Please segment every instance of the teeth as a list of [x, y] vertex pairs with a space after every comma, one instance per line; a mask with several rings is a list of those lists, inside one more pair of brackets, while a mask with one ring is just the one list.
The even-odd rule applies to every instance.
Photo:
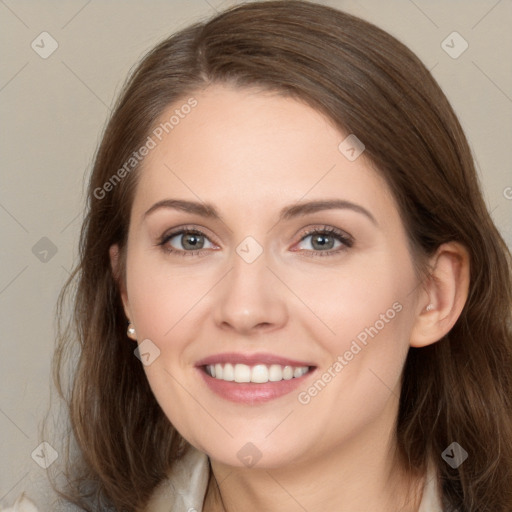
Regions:
[[246, 383], [251, 381], [251, 369], [249, 366], [242, 364], [236, 364], [234, 368], [234, 378], [235, 382], [242, 383]]
[[229, 364], [224, 365], [222, 379], [226, 381], [234, 381], [235, 379], [235, 374], [234, 369], [232, 364], [228, 363]]
[[275, 382], [283, 380], [288, 380], [301, 377], [309, 371], [309, 366], [296, 367], [290, 366], [283, 366], [275, 364], [269, 366], [262, 364], [258, 364], [252, 367], [244, 364], [237, 364], [233, 365], [229, 363], [223, 364], [206, 365], [206, 373], [212, 377], [221, 380], [240, 383], [260, 383]]
[[289, 380], [293, 378], [294, 370], [291, 366], [285, 366], [282, 373], [284, 381], [285, 380]]
[[295, 367], [293, 371], [293, 377], [296, 378], [300, 377], [306, 373], [307, 371], [308, 370], [304, 371], [304, 367]]
[[251, 373], [251, 382], [258, 383], [264, 383], [268, 382], [269, 378], [269, 373], [268, 369], [265, 365], [261, 364], [253, 367], [252, 366]]
[[269, 381], [273, 382], [282, 380], [282, 367], [279, 365], [275, 365], [275, 364], [270, 366], [269, 371]]

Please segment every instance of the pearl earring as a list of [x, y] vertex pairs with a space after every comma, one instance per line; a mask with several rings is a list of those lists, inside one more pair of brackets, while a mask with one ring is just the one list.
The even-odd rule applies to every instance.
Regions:
[[127, 335], [130, 339], [135, 340], [136, 340], [136, 333], [135, 329], [131, 323], [129, 323], [127, 330]]
[[430, 311], [434, 309], [434, 305], [433, 304], [429, 304], [428, 306], [427, 304], [426, 311]]

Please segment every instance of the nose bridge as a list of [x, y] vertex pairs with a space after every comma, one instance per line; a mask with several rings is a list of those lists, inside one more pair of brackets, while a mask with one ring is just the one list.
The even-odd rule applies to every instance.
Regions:
[[231, 269], [223, 281], [217, 302], [215, 318], [218, 325], [229, 325], [236, 330], [249, 331], [256, 327], [260, 328], [264, 326], [267, 328], [279, 326], [286, 320], [286, 308], [284, 302], [283, 291], [272, 271], [268, 268], [271, 264], [270, 254], [254, 237], [248, 236], [236, 247], [231, 257], [230, 265]]

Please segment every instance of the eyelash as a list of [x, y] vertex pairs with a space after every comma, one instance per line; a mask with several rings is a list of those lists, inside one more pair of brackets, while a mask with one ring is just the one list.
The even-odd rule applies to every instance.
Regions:
[[[335, 250], [319, 251], [304, 250], [312, 254], [310, 256], [318, 257], [334, 256], [352, 247], [354, 242], [352, 237], [333, 227], [327, 225], [320, 228], [316, 227], [306, 231], [301, 236], [299, 243], [309, 236], [316, 234], [321, 234], [331, 236], [335, 238], [342, 243], [344, 247]], [[171, 239], [178, 235], [190, 234], [207, 237], [204, 233], [194, 227], [185, 226], [173, 232], [164, 234], [160, 239], [156, 245], [161, 246], [164, 251], [169, 254], [173, 254], [184, 257], [191, 256], [200, 256], [209, 249], [202, 249], [193, 251], [179, 250], [170, 247], [166, 245]]]

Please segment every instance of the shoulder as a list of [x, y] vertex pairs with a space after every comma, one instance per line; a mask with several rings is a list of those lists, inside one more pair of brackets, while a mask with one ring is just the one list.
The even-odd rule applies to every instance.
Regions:
[[14, 506], [4, 509], [0, 508], [0, 512], [39, 512], [39, 510], [33, 502], [24, 494], [20, 495], [13, 505]]
[[[169, 512], [173, 510], [193, 510], [201, 512], [209, 478], [209, 465], [207, 456], [191, 446], [182, 458], [178, 460], [166, 479], [158, 486], [146, 508], [145, 512]], [[437, 473], [431, 465], [428, 471], [421, 502], [418, 512], [443, 512], [441, 492]], [[34, 503], [23, 492], [11, 507], [4, 509], [0, 508], [0, 512], [41, 512]]]
[[433, 464], [430, 464], [427, 472], [426, 479], [423, 491], [422, 498], [418, 512], [443, 512], [442, 497], [441, 489], [437, 472]]
[[[177, 462], [168, 476], [155, 491], [147, 507], [145, 512], [170, 512], [174, 510], [182, 510], [198, 512], [202, 511], [204, 499], [206, 492], [209, 476], [209, 465], [207, 456], [191, 446], [189, 451]], [[418, 512], [443, 512], [441, 488], [436, 468], [431, 464], [428, 469], [420, 507]]]
[[[190, 446], [181, 459], [177, 460], [167, 478], [157, 487], [144, 512], [168, 512], [179, 510], [201, 512], [208, 483], [210, 473], [208, 458], [205, 454]], [[0, 512], [42, 512], [42, 509], [37, 507], [33, 500], [23, 492], [9, 508], [0, 508]]]
[[207, 488], [210, 472], [208, 458], [205, 454], [191, 446], [181, 459], [177, 460], [175, 464], [165, 480], [158, 486], [153, 495], [144, 512], [170, 512], [174, 510], [179, 510], [201, 512]]

